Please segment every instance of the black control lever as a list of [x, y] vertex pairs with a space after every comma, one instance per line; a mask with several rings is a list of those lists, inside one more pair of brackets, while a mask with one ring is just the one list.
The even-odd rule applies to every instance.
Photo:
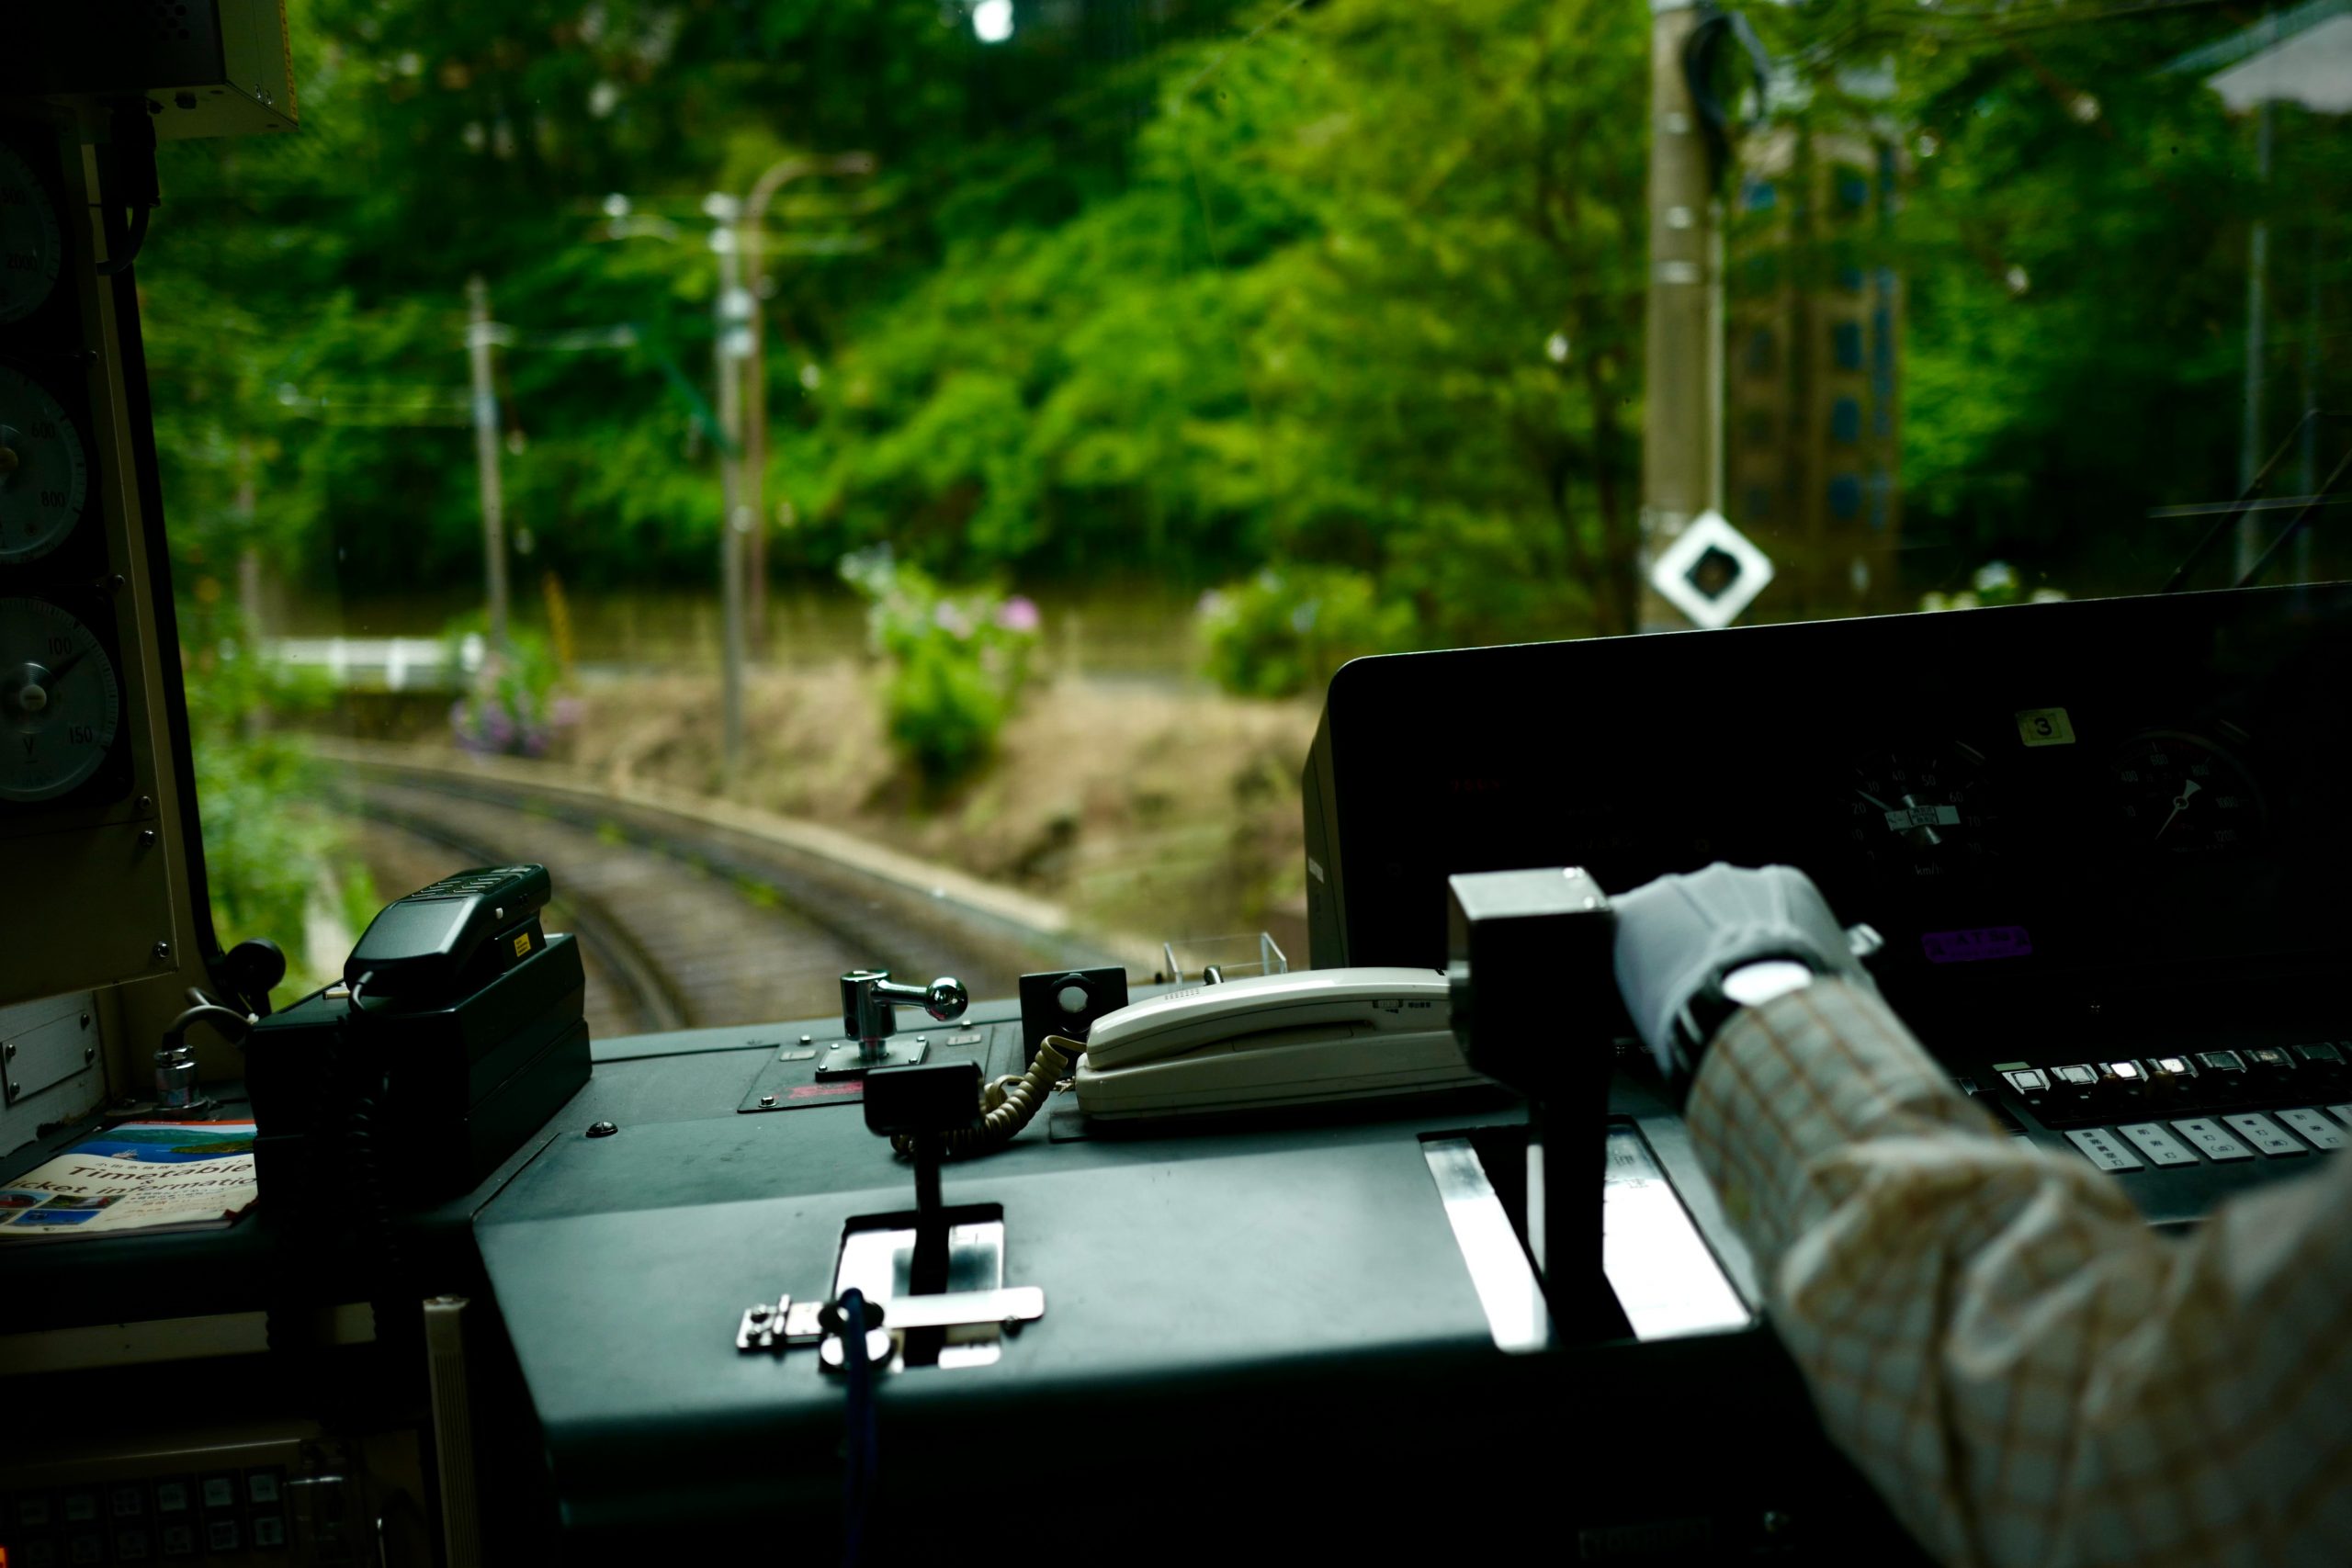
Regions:
[[1629, 1332], [1601, 1266], [1608, 1100], [1617, 1039], [1634, 1032], [1613, 976], [1614, 915], [1599, 883], [1580, 868], [1458, 874], [1449, 878], [1449, 972], [1451, 1028], [1470, 1067], [1529, 1097], [1530, 1106], [1527, 1180], [1527, 1238], [1556, 1323], [1576, 1339], [1613, 1338]]
[[978, 1124], [981, 1067], [969, 1060], [928, 1065], [888, 1066], [872, 1070], [865, 1077], [864, 1114], [869, 1131], [886, 1138], [902, 1134], [908, 1138], [915, 1168], [917, 1221], [914, 1249], [910, 1267], [910, 1294], [937, 1294], [945, 1291], [948, 1270], [948, 1228], [940, 1185], [946, 1134]]

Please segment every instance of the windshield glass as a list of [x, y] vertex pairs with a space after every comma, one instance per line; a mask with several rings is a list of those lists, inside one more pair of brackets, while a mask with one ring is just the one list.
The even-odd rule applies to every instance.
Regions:
[[1615, 0], [880, 0], [688, 4], [299, 0], [289, 6], [302, 130], [284, 139], [166, 143], [162, 209], [140, 270], [215, 916], [221, 941], [273, 936], [306, 986], [332, 974], [378, 904], [468, 864], [544, 861], [566, 926], [586, 935], [597, 1034], [830, 1014], [842, 969], [883, 965], [1005, 996], [1023, 970], [1113, 961], [1149, 974], [1306, 956], [1299, 770], [1330, 671], [1360, 653], [2078, 597], [2344, 575], [2343, 528], [2287, 529], [2352, 450], [2347, 371], [2348, 16], [2338, 0], [2263, 14], [2210, 4], [1855, 3], [1657, 10]]

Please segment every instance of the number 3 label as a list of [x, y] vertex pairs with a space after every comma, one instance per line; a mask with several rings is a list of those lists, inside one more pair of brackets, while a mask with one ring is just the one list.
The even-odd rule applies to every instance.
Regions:
[[2019, 711], [2015, 716], [2021, 740], [2027, 747], [2035, 747], [2074, 744], [2075, 738], [2066, 710], [2061, 707]]

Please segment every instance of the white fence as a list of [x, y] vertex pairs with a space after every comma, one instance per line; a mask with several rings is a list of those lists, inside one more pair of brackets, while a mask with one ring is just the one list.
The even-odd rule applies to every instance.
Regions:
[[322, 670], [336, 685], [345, 689], [390, 691], [456, 691], [463, 684], [462, 660], [452, 660], [447, 644], [443, 639], [417, 637], [282, 637], [266, 640], [267, 656], [291, 667]]

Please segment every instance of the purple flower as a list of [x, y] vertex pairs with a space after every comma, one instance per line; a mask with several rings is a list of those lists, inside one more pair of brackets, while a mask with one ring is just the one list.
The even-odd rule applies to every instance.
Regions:
[[1015, 595], [1000, 605], [994, 616], [996, 625], [1002, 630], [1018, 634], [1026, 634], [1037, 631], [1042, 621], [1036, 604], [1026, 596]]

